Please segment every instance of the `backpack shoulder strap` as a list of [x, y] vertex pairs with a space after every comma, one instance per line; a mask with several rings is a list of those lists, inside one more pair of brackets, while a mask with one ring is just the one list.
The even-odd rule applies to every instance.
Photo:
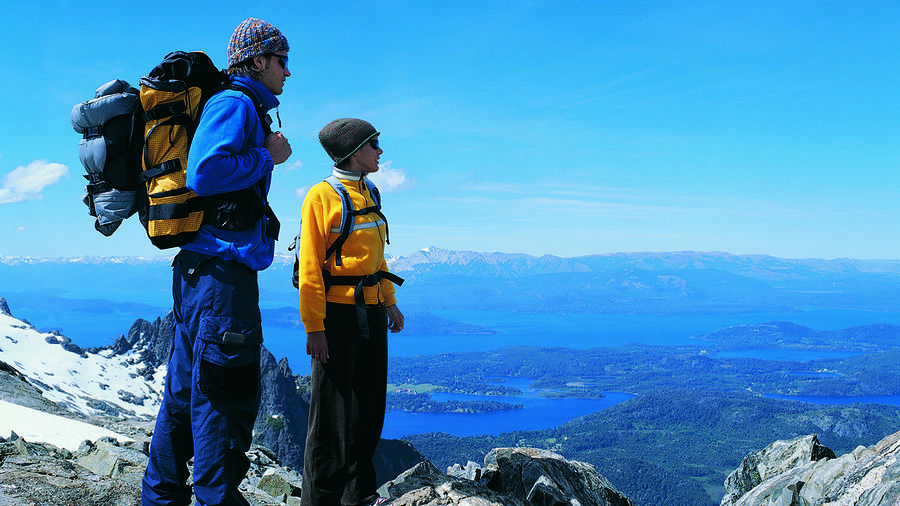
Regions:
[[262, 125], [264, 136], [267, 136], [273, 132], [271, 125], [272, 125], [273, 121], [270, 115], [265, 111], [264, 111], [261, 103], [257, 98], [254, 92], [248, 88], [240, 84], [230, 80], [226, 88], [235, 91], [239, 91], [248, 97], [253, 103]]
[[352, 211], [354, 210], [351, 198], [346, 189], [336, 176], [332, 175], [325, 179], [325, 180], [334, 190], [340, 197], [342, 204], [342, 210], [340, 228], [340, 236], [327, 248], [325, 256], [326, 261], [332, 254], [335, 254], [335, 264], [339, 266], [342, 265], [341, 252], [341, 248], [343, 244], [348, 238], [353, 225], [354, 220]]
[[375, 208], [371, 210], [378, 215], [384, 223], [385, 227], [385, 243], [390, 245], [389, 234], [389, 229], [387, 219], [381, 211], [381, 199], [379, 190], [374, 183], [366, 176], [365, 181], [371, 195], [375, 204]]
[[380, 193], [375, 184], [367, 176], [364, 180], [373, 199], [378, 209], [381, 209], [381, 200]]

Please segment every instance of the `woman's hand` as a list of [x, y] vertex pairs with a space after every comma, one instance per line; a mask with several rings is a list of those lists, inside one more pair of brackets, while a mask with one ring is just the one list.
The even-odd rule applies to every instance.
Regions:
[[326, 363], [329, 357], [327, 339], [324, 331], [319, 331], [315, 332], [307, 333], [307, 354], [311, 356], [313, 360], [317, 360], [324, 364]]
[[395, 304], [386, 307], [386, 311], [388, 319], [388, 327], [391, 333], [396, 333], [401, 331], [404, 327], [404, 318], [402, 314]]

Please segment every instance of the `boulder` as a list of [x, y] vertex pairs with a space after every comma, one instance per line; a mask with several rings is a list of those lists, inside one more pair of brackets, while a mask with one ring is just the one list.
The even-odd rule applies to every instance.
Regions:
[[381, 496], [389, 499], [388, 504], [392, 506], [412, 506], [427, 505], [431, 506], [448, 505], [481, 506], [528, 506], [526, 502], [510, 497], [489, 489], [478, 482], [452, 477], [440, 472], [430, 461], [423, 461], [382, 486], [378, 491]]
[[[727, 494], [721, 505], [745, 506], [767, 504], [783, 506], [838, 505], [871, 506], [890, 504], [900, 504], [900, 431], [886, 438], [870, 448], [860, 447], [851, 452], [836, 458], [829, 458], [827, 454], [816, 460], [806, 460], [803, 456], [805, 451], [811, 450], [810, 457], [823, 454], [814, 450], [815, 436], [806, 436], [788, 441], [779, 441], [761, 451], [747, 456], [739, 469], [726, 480]], [[747, 468], [751, 462], [757, 462], [761, 481], [741, 495], [740, 488], [733, 487], [739, 480], [731, 478], [737, 473], [747, 476], [753, 475]], [[766, 451], [775, 448], [806, 448], [798, 453], [791, 451], [778, 452]], [[742, 487], [751, 481], [744, 481]]]
[[274, 497], [288, 497], [295, 496], [299, 497], [302, 484], [302, 479], [295, 474], [288, 472], [281, 468], [270, 468], [265, 470], [256, 487]]
[[45, 444], [29, 443], [19, 437], [15, 441], [0, 443], [0, 455], [4, 455], [0, 464], [0, 504], [13, 506], [39, 504], [64, 504], [122, 506], [140, 504], [140, 487], [123, 480], [95, 474], [70, 462], [73, 455], [66, 450]]
[[489, 452], [485, 457], [485, 470], [482, 480], [488, 487], [505, 495], [531, 504], [544, 506], [569, 505], [576, 504], [602, 506], [633, 506], [632, 502], [590, 464], [577, 461], [570, 461], [555, 453], [545, 450], [530, 448], [497, 448]]
[[[816, 435], [808, 435], [785, 441], [776, 441], [762, 450], [748, 454], [742, 461], [740, 466], [727, 477], [725, 483], [725, 489], [726, 493], [721, 504], [725, 506], [735, 504], [737, 500], [766, 480], [784, 473], [790, 470], [802, 474], [801, 468], [805, 469], [810, 464], [822, 459], [830, 459], [835, 458], [834, 452], [828, 448], [820, 444]], [[779, 486], [788, 486], [779, 482]]]
[[87, 445], [86, 452], [75, 459], [76, 464], [98, 475], [116, 478], [133, 483], [140, 486], [143, 473], [148, 461], [147, 455], [134, 448], [123, 446], [113, 438], [103, 438], [94, 445]]
[[397, 506], [429, 505], [506, 506], [526, 505], [531, 506], [633, 506], [632, 502], [619, 491], [591, 465], [576, 461], [570, 461], [552, 452], [530, 448], [502, 448], [493, 450], [485, 457], [484, 468], [471, 461], [464, 467], [460, 465], [451, 466], [447, 474], [441, 473], [434, 465], [426, 460], [381, 487], [379, 494], [390, 499], [389, 504]]

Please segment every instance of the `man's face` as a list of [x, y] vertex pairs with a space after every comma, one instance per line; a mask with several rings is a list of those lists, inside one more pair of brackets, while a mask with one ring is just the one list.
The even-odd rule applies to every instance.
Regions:
[[281, 52], [270, 55], [256, 57], [255, 63], [258, 69], [258, 80], [263, 84], [275, 95], [280, 95], [283, 91], [285, 81], [291, 74], [288, 68], [288, 58], [286, 52]]

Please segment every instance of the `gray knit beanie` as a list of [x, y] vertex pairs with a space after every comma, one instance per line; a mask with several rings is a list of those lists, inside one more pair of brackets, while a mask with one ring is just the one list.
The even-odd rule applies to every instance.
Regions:
[[268, 22], [254, 18], [247, 18], [234, 31], [230, 38], [227, 49], [227, 63], [229, 67], [254, 57], [274, 53], [278, 51], [289, 51], [289, 45], [287, 39], [278, 29]]
[[371, 124], [364, 120], [352, 118], [341, 118], [333, 121], [326, 125], [319, 133], [320, 142], [327, 153], [337, 165], [350, 157], [372, 138], [379, 134]]

